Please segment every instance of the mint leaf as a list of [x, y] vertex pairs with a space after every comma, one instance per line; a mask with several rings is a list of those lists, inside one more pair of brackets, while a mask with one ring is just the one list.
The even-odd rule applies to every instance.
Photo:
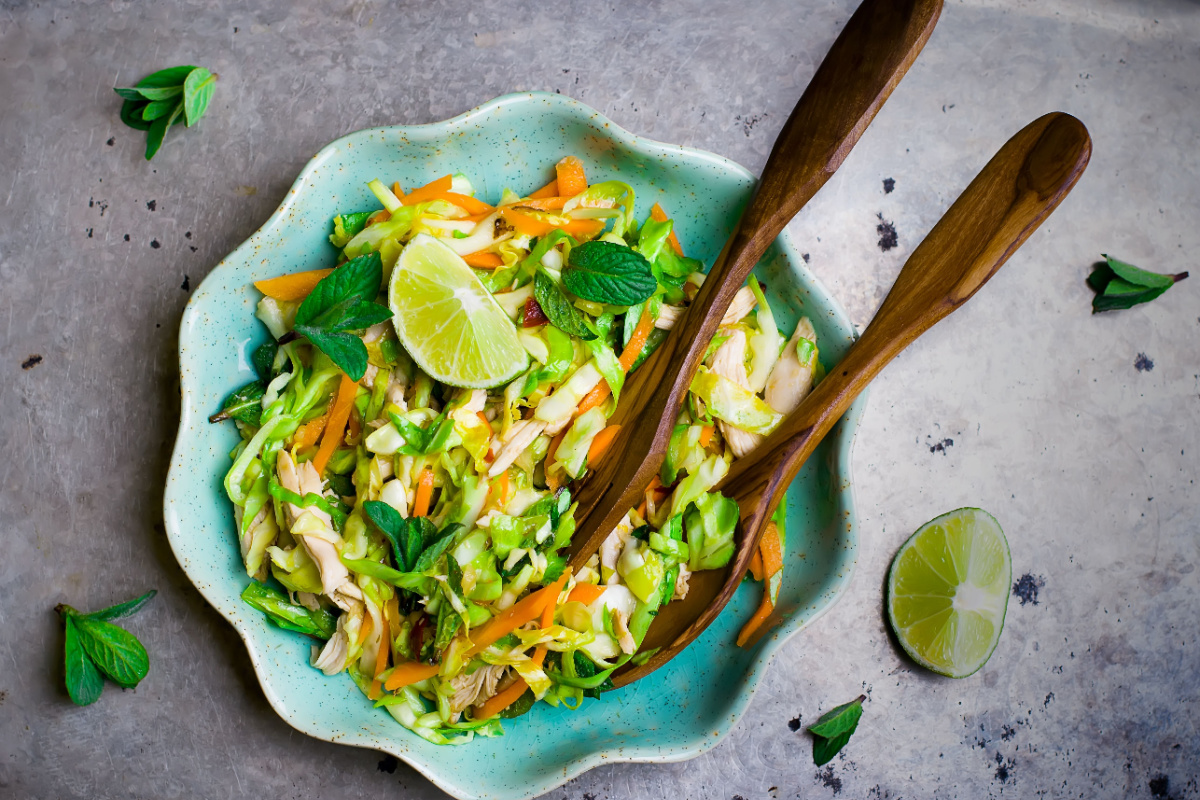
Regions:
[[80, 636], [73, 615], [68, 614], [65, 618], [65, 683], [70, 698], [76, 705], [85, 706], [98, 700], [103, 690], [103, 679], [96, 667], [84, 650], [80, 642]]
[[336, 629], [336, 621], [333, 615], [323, 609], [314, 611], [300, 605], [291, 603], [284, 593], [253, 580], [241, 594], [243, 601], [265, 614], [270, 622], [281, 628], [298, 632], [324, 640], [331, 638]]
[[360, 337], [351, 334], [338, 332], [328, 334], [320, 328], [300, 325], [296, 325], [294, 330], [308, 338], [311, 343], [323, 352], [344, 372], [355, 381], [361, 380], [365, 374], [368, 361], [367, 351]]
[[403, 572], [412, 571], [424, 547], [423, 528], [421, 524], [408, 524], [422, 518], [406, 519], [394, 508], [382, 501], [365, 501], [363, 505], [365, 513], [391, 543], [395, 562], [397, 569]]
[[178, 101], [172, 100], [162, 100], [151, 102], [146, 105], [142, 111], [142, 118], [147, 121], [153, 121], [170, 113], [178, 103]]
[[132, 99], [128, 99], [123, 103], [120, 115], [121, 121], [128, 126], [137, 130], [146, 131], [150, 129], [150, 123], [146, 121], [142, 118], [142, 113], [145, 107], [148, 103], [139, 96], [137, 100]]
[[816, 766], [822, 766], [834, 757], [848, 741], [856, 729], [862, 713], [862, 702], [866, 699], [865, 695], [861, 695], [854, 700], [833, 709], [820, 717], [814, 725], [808, 727], [808, 731], [814, 736], [813, 756]]
[[327, 327], [341, 319], [347, 309], [360, 303], [373, 301], [379, 292], [382, 282], [382, 262], [378, 251], [355, 258], [335, 269], [318, 283], [298, 308], [295, 319], [297, 324]]
[[278, 343], [272, 339], [265, 342], [254, 350], [251, 359], [256, 372], [262, 381], [269, 382], [274, 376], [273, 366], [275, 358], [278, 352]]
[[119, 685], [128, 688], [136, 686], [147, 674], [149, 667], [148, 655], [144, 647], [132, 634], [108, 622], [83, 616], [74, 619], [83, 649], [99, 669], [103, 673]]
[[1087, 279], [1088, 285], [1097, 293], [1093, 301], [1093, 313], [1129, 308], [1156, 299], [1177, 282], [1188, 277], [1188, 271], [1173, 275], [1150, 272], [1104, 254], [1105, 262], [1097, 264]]
[[192, 65], [183, 65], [164, 69], [148, 75], [138, 82], [137, 88], [162, 88], [180, 86], [184, 83], [188, 75], [198, 67]]
[[265, 386], [261, 381], [256, 380], [239, 388], [228, 396], [223, 403], [221, 411], [209, 417], [210, 424], [229, 419], [235, 419], [255, 427], [260, 425], [262, 409], [261, 402], [265, 392]]
[[437, 560], [453, 543], [462, 526], [458, 524], [451, 524], [441, 531], [433, 542], [427, 545], [417, 560], [411, 571], [415, 572], [423, 572], [433, 566]]
[[188, 73], [182, 88], [184, 97], [183, 101], [187, 127], [192, 127], [204, 114], [212, 97], [217, 76], [201, 66]]
[[540, 269], [534, 276], [534, 296], [550, 323], [564, 332], [579, 339], [588, 340], [596, 338], [596, 334], [591, 331], [586, 324], [584, 316], [569, 300], [553, 280]]
[[83, 616], [89, 619], [108, 620], [118, 619], [130, 616], [138, 611], [157, 594], [157, 590], [151, 590], [142, 596]]
[[156, 88], [143, 88], [141, 87], [131, 90], [147, 100], [160, 102], [175, 98], [183, 92], [183, 86], [172, 86], [174, 87]]
[[594, 240], [570, 249], [567, 266], [562, 270], [562, 281], [567, 290], [585, 300], [616, 305], [629, 306], [649, 299], [658, 288], [650, 263], [641, 253], [613, 242]]
[[170, 118], [166, 117], [160, 117], [152, 122], [148, 130], [145, 160], [150, 161], [160, 148], [165, 138], [167, 130], [170, 125]]

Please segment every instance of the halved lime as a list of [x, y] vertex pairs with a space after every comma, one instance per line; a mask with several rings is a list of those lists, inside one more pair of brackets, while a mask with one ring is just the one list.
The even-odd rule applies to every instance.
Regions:
[[420, 368], [436, 380], [452, 386], [471, 388], [492, 388], [512, 380], [528, 366], [528, 356], [520, 341], [514, 324], [461, 257], [448, 246], [428, 234], [417, 234], [404, 248], [392, 272], [389, 288], [389, 303], [394, 315], [392, 320], [399, 340]]
[[985, 664], [996, 647], [1003, 625], [1012, 578], [1011, 557], [1007, 541], [996, 519], [979, 508], [961, 508], [933, 519], [917, 530], [903, 545], [892, 562], [887, 586], [887, 608], [889, 621], [906, 653], [921, 665], [940, 674], [958, 678], [973, 674]]

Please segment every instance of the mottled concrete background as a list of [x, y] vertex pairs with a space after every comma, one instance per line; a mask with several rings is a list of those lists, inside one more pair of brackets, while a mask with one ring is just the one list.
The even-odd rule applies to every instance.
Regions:
[[[1196, 0], [950, 0], [925, 52], [844, 166], [793, 224], [816, 272], [864, 326], [908, 254], [965, 184], [1009, 135], [1046, 110], [1069, 110], [1091, 127], [1095, 157], [1076, 191], [974, 301], [897, 360], [876, 383], [855, 452], [863, 550], [851, 591], [833, 611], [785, 647], [743, 721], [717, 749], [686, 764], [606, 766], [548, 795], [553, 798], [781, 798], [1198, 797], [1200, 453], [1200, 6]], [[853, 0], [584, 3], [199, 2], [191, 0], [61, 3], [0, 0], [0, 664], [0, 796], [7, 798], [434, 797], [440, 794], [409, 768], [377, 753], [323, 743], [295, 733], [268, 708], [236, 634], [200, 599], [174, 561], [161, 528], [161, 492], [177, 419], [176, 328], [191, 287], [270, 215], [303, 163], [326, 142], [364, 126], [441, 120], [509, 90], [558, 90], [592, 105], [635, 133], [709, 149], [760, 170], [777, 132], [853, 5]], [[1007, 627], [990, 664], [973, 678], [956, 682], [924, 673], [899, 656], [881, 617], [881, 586], [893, 551], [923, 521], [962, 504], [986, 507], [1004, 524], [1025, 592], [1010, 599]], [[57, 602], [96, 608], [152, 587], [161, 595], [129, 624], [153, 654], [153, 671], [136, 692], [109, 687], [97, 705], [75, 709], [63, 691]], [[176, 129], [151, 165], [142, 160], [143, 135], [121, 126], [113, 87], [172, 63], [202, 63], [221, 74], [214, 102], [198, 129]], [[1093, 318], [1084, 277], [1102, 251], [1156, 270], [1194, 274], [1152, 305]], [[860, 729], [842, 755], [821, 771], [811, 766], [810, 739], [790, 728], [863, 691], [869, 697]], [[891, 226], [897, 246], [879, 246]]]

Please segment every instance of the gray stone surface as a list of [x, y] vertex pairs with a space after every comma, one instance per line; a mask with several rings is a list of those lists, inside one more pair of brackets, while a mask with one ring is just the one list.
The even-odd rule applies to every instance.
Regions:
[[[602, 767], [548, 795], [555, 798], [1197, 797], [1200, 699], [1200, 488], [1200, 273], [1149, 306], [1093, 318], [1084, 277], [1102, 250], [1159, 271], [1196, 270], [1200, 239], [1200, 5], [1194, 0], [950, 0], [925, 52], [845, 165], [793, 224], [814, 269], [863, 326], [909, 253], [967, 181], [1013, 131], [1046, 110], [1069, 110], [1090, 126], [1096, 151], [1074, 195], [969, 305], [904, 354], [877, 380], [855, 451], [862, 548], [856, 578], [840, 605], [783, 649], [745, 718], [719, 747], [690, 763]], [[379, 754], [320, 742], [294, 732], [268, 708], [235, 632], [199, 598], [175, 563], [161, 529], [161, 492], [178, 414], [175, 331], [190, 288], [269, 215], [306, 159], [330, 139], [369, 125], [438, 121], [513, 89], [559, 90], [592, 105], [635, 133], [710, 149], [760, 170], [776, 133], [853, 5], [852, 0], [608, 4], [309, 2], [5, 2], [0, 7], [0, 529], [0, 797], [53, 798], [440, 796], [421, 776]], [[982, 505], [1001, 519], [1011, 543], [1015, 570], [1039, 586], [1036, 603], [1011, 598], [1006, 630], [989, 665], [973, 678], [956, 682], [924, 673], [897, 654], [881, 615], [881, 588], [892, 553], [921, 522], [960, 505]], [[61, 635], [54, 603], [98, 608], [154, 586], [161, 596], [131, 624], [154, 657], [152, 673], [136, 692], [109, 688], [96, 706], [73, 708], [61, 687]], [[221, 73], [213, 106], [197, 129], [173, 132], [153, 163], [142, 161], [142, 135], [120, 125], [112, 87], [164, 66], [195, 61]], [[812, 767], [809, 738], [788, 728], [864, 691], [869, 696], [860, 732], [829, 768]], [[880, 217], [896, 226], [898, 247], [878, 247]]]

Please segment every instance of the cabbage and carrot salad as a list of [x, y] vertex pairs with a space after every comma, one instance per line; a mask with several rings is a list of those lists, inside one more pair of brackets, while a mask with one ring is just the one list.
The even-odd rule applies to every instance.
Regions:
[[[691, 573], [728, 565], [739, 507], [713, 489], [734, 459], [748, 454], [821, 377], [813, 326], [803, 317], [790, 337], [780, 332], [757, 280], [739, 290], [708, 351], [676, 425], [662, 473], [585, 567], [572, 574], [563, 555], [575, 529], [572, 484], [600, 459], [620, 457], [610, 449], [618, 428], [608, 424], [627, 375], [638, 368], [680, 320], [705, 277], [702, 263], [685, 255], [672, 221], [657, 203], [639, 223], [632, 188], [617, 180], [588, 185], [581, 160], [567, 156], [549, 184], [523, 197], [506, 188], [494, 206], [478, 198], [465, 175], [446, 176], [407, 193], [376, 180], [368, 186], [383, 208], [343, 213], [333, 219], [334, 267], [259, 281], [257, 314], [271, 337], [252, 354], [260, 378], [233, 392], [212, 420], [233, 419], [241, 437], [225, 482], [249, 583], [242, 597], [278, 626], [314, 637], [311, 665], [328, 675], [347, 672], [368, 698], [431, 743], [454, 744], [501, 732], [499, 719], [524, 714], [536, 701], [573, 708], [611, 688], [615, 668], [650, 657], [638, 648], [661, 605], [686, 595]], [[762, 606], [738, 638], [744, 642], [769, 614], [780, 589], [782, 518], [769, 528], [752, 570], [764, 586]]]

